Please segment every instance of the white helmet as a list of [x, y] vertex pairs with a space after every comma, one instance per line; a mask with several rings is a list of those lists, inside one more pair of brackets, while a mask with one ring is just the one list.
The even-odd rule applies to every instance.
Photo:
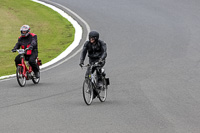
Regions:
[[[23, 37], [27, 37], [30, 33], [30, 29], [29, 25], [24, 25], [20, 28], [21, 34]], [[26, 31], [26, 33], [23, 33], [23, 31]]]

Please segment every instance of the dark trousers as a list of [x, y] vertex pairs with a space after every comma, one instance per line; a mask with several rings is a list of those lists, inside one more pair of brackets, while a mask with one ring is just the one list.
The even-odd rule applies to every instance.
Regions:
[[[28, 62], [32, 68], [33, 72], [38, 72], [39, 70], [38, 65], [36, 63], [36, 59], [38, 56], [38, 52], [35, 50], [33, 50], [31, 55], [25, 55], [25, 60], [28, 61]], [[20, 55], [17, 55], [15, 59], [15, 60], [16, 68], [18, 64], [22, 64], [21, 63]]]
[[[99, 61], [99, 59], [93, 59], [89, 58], [89, 64], [93, 64]], [[88, 67], [86, 72], [85, 77], [88, 78], [89, 76], [90, 68]], [[101, 69], [105, 64], [105, 59], [101, 64]], [[97, 77], [100, 77], [99, 75], [101, 74], [99, 73], [97, 73]]]

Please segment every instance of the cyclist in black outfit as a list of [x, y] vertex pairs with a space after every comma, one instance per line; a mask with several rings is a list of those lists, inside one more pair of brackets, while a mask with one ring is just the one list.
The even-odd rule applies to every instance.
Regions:
[[[86, 41], [83, 47], [82, 54], [81, 52], [80, 64], [78, 64], [82, 67], [84, 65], [84, 61], [87, 53], [88, 53], [89, 60], [89, 64], [94, 64], [96, 62], [100, 62], [102, 68], [105, 64], [105, 60], [107, 56], [107, 47], [105, 42], [100, 40], [99, 39], [99, 33], [95, 31], [91, 31], [89, 34], [89, 41]], [[89, 69], [87, 69], [85, 76], [85, 78], [88, 78], [89, 76]], [[100, 78], [98, 82], [99, 84], [101, 83], [101, 79]], [[98, 76], [98, 73], [97, 74], [97, 75], [99, 78], [100, 76]]]

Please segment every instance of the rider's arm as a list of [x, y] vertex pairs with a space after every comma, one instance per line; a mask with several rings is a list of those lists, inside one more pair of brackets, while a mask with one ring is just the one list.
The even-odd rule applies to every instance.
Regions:
[[37, 35], [33, 34], [35, 35], [32, 37], [31, 45], [30, 46], [34, 47], [32, 48], [37, 48]]
[[85, 59], [87, 52], [88, 41], [86, 41], [83, 47], [81, 55], [80, 62], [83, 63]]
[[101, 59], [105, 60], [105, 59], [107, 56], [107, 47], [105, 42], [103, 42], [101, 46], [102, 46], [103, 54], [102, 52]]
[[20, 38], [19, 37], [18, 41], [14, 47], [14, 49], [20, 49], [20, 43], [19, 42]]

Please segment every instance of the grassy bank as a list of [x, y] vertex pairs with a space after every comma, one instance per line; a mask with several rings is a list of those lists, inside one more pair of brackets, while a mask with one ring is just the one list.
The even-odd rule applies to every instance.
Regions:
[[37, 34], [38, 38], [39, 57], [42, 61], [44, 63], [49, 61], [57, 56], [62, 52], [73, 42], [74, 36], [75, 31], [72, 25], [64, 18], [56, 12], [49, 8], [29, 0], [0, 0], [0, 37], [1, 35], [0, 44], [0, 76], [8, 75], [15, 73], [16, 67], [15, 69], [14, 60], [17, 53], [11, 53], [11, 49], [13, 48], [17, 41], [20, 34], [20, 27], [25, 24], [28, 24], [31, 28], [31, 32]]

